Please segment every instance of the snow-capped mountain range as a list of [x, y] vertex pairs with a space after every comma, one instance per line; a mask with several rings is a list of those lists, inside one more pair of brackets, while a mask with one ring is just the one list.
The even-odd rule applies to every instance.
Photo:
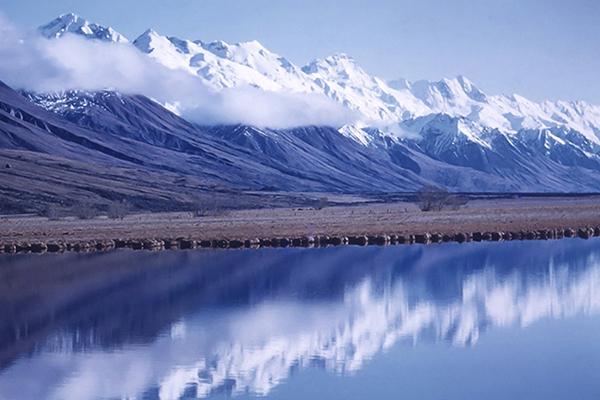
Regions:
[[[74, 14], [65, 14], [38, 29], [45, 38], [58, 40], [67, 35], [77, 35], [93, 41], [107, 42], [103, 48], [129, 51], [164, 72], [197, 79], [215, 93], [250, 87], [259, 92], [325, 98], [358, 116], [355, 123], [334, 127], [306, 126], [283, 129], [243, 125], [227, 127], [200, 121], [189, 122], [177, 115], [177, 104], [159, 104], [132, 93], [118, 93], [110, 89], [93, 92], [66, 90], [61, 93], [24, 93], [30, 101], [60, 118], [60, 123], [41, 110], [33, 112], [40, 121], [49, 121], [120, 153], [136, 154], [136, 163], [199, 176], [211, 171], [222, 171], [210, 176], [226, 185], [255, 189], [265, 187], [284, 190], [329, 191], [393, 191], [414, 190], [425, 184], [434, 184], [460, 191], [522, 192], [526, 191], [593, 192], [600, 190], [600, 107], [578, 101], [534, 102], [517, 95], [488, 95], [463, 76], [436, 82], [396, 80], [388, 82], [368, 74], [349, 55], [337, 54], [299, 67], [255, 41], [231, 44], [222, 41], [208, 42], [164, 36], [150, 29], [131, 41], [111, 28], [89, 22]], [[6, 125], [8, 149], [22, 149], [24, 144], [53, 155], [56, 149], [37, 136], [52, 133], [52, 129], [39, 132], [40, 124], [29, 125], [20, 112], [28, 108], [5, 86], [6, 116], [27, 129], [28, 137]], [[73, 159], [82, 157], [70, 142], [56, 155]], [[194, 157], [197, 152], [214, 151], [225, 151], [211, 159]], [[83, 152], [91, 151], [86, 142], [77, 141]], [[105, 152], [99, 159], [109, 163]]]
[[[345, 54], [338, 54], [322, 59], [313, 61], [302, 67], [297, 66], [285, 58], [267, 49], [257, 41], [229, 44], [223, 41], [207, 42], [164, 36], [149, 28], [131, 43], [134, 46], [168, 68], [183, 70], [197, 76], [213, 88], [225, 88], [250, 85], [269, 91], [287, 91], [323, 94], [347, 107], [360, 113], [362, 125], [384, 126], [426, 115], [443, 113], [453, 117], [464, 118], [482, 127], [495, 128], [507, 133], [514, 133], [522, 129], [537, 129], [564, 127], [580, 132], [590, 141], [600, 144], [600, 107], [581, 101], [547, 101], [536, 103], [518, 95], [487, 95], [464, 76], [436, 81], [424, 81], [410, 82], [401, 79], [391, 82], [372, 76], [362, 69], [353, 58]], [[56, 38], [68, 33], [82, 35], [88, 38], [123, 44], [129, 42], [125, 37], [111, 28], [89, 22], [73, 14], [65, 14], [39, 29], [47, 38]]]

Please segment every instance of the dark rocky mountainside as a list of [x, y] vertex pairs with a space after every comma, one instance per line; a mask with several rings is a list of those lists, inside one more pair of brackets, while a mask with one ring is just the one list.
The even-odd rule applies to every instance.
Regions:
[[[600, 165], [594, 145], [576, 132], [521, 131], [514, 137], [490, 133], [492, 145], [464, 139], [460, 118], [439, 115], [406, 122], [420, 127], [420, 139], [392, 139], [375, 131], [371, 132], [374, 141], [367, 146], [333, 128], [312, 126], [277, 130], [240, 125], [230, 126], [202, 126], [191, 123], [144, 96], [122, 94], [110, 91], [88, 92], [73, 91], [46, 95], [17, 92], [2, 83], [0, 89], [0, 161], [4, 167], [0, 172], [2, 209], [9, 212], [37, 209], [48, 203], [70, 204], [87, 200], [102, 207], [116, 200], [125, 200], [142, 209], [184, 209], [206, 197], [214, 197], [221, 201], [252, 206], [264, 204], [264, 197], [247, 193], [260, 191], [364, 193], [413, 191], [426, 184], [444, 186], [454, 191], [557, 192], [593, 192], [600, 188]], [[557, 138], [570, 134], [568, 143]]]

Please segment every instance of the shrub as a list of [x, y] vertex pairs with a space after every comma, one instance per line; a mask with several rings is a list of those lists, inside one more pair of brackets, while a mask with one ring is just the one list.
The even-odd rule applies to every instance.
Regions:
[[40, 215], [43, 216], [47, 218], [51, 221], [55, 221], [60, 219], [61, 213], [61, 209], [55, 204], [50, 204], [46, 206], [45, 206]]
[[316, 210], [320, 210], [324, 208], [328, 205], [329, 201], [327, 197], [322, 197], [316, 200], [315, 208]]
[[447, 209], [448, 208], [452, 210], [457, 210], [464, 206], [468, 204], [469, 200], [467, 196], [455, 194], [451, 194], [448, 198], [446, 202]]
[[424, 212], [435, 211], [439, 211], [446, 209], [456, 210], [468, 203], [468, 199], [466, 196], [462, 196], [450, 193], [447, 189], [431, 185], [425, 185], [416, 193], [416, 202], [420, 210]]
[[224, 210], [221, 206], [216, 200], [212, 199], [205, 200], [201, 200], [196, 203], [192, 212], [194, 217], [213, 216], [224, 214]]
[[75, 217], [86, 220], [95, 218], [98, 214], [97, 210], [92, 203], [88, 202], [77, 203], [72, 209], [72, 212]]
[[108, 208], [107, 215], [110, 219], [118, 219], [123, 220], [129, 213], [130, 208], [128, 204], [124, 201], [114, 202], [110, 204]]

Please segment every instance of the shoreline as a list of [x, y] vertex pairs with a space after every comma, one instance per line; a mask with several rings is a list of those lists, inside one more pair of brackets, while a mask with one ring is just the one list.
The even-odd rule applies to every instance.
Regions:
[[573, 198], [566, 196], [550, 198], [530, 198], [473, 200], [464, 208], [434, 212], [422, 212], [414, 204], [405, 202], [379, 202], [332, 206], [321, 209], [307, 208], [272, 208], [230, 211], [224, 214], [196, 217], [190, 213], [161, 213], [128, 215], [122, 220], [113, 220], [103, 217], [87, 220], [68, 218], [53, 221], [43, 217], [21, 216], [0, 216], [0, 251], [9, 253], [107, 250], [115, 248], [152, 249], [291, 247], [314, 247], [348, 245], [393, 245], [397, 244], [517, 240], [545, 240], [573, 237], [589, 238], [600, 235], [600, 202], [593, 196]]
[[151, 250], [155, 251], [166, 250], [219, 249], [299, 248], [317, 248], [339, 246], [381, 246], [423, 244], [427, 245], [453, 242], [458, 243], [494, 241], [555, 240], [566, 238], [574, 238], [589, 239], [593, 237], [600, 237], [600, 227], [585, 227], [576, 229], [571, 228], [530, 231], [506, 232], [461, 232], [453, 234], [431, 233], [427, 232], [423, 233], [404, 235], [398, 235], [324, 236], [288, 238], [222, 239], [191, 239], [187, 238], [165, 239], [117, 239], [65, 242], [57, 241], [0, 243], [0, 253], [16, 254], [108, 251], [118, 249], [143, 250]]

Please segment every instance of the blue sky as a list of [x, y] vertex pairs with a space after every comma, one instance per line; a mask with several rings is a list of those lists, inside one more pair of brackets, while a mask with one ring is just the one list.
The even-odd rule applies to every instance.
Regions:
[[151, 26], [161, 33], [192, 39], [238, 41], [257, 39], [267, 47], [301, 65], [313, 59], [339, 52], [349, 53], [369, 72], [386, 79], [402, 77], [412, 80], [437, 79], [463, 74], [488, 93], [518, 93], [533, 99], [582, 99], [600, 104], [600, 1], [592, 0], [373, 0], [369, 1], [287, 0], [112, 0], [94, 1], [72, 0], [0, 0], [0, 11], [13, 22], [23, 27], [36, 27], [65, 12], [75, 12], [92, 21], [111, 26], [132, 39]]

